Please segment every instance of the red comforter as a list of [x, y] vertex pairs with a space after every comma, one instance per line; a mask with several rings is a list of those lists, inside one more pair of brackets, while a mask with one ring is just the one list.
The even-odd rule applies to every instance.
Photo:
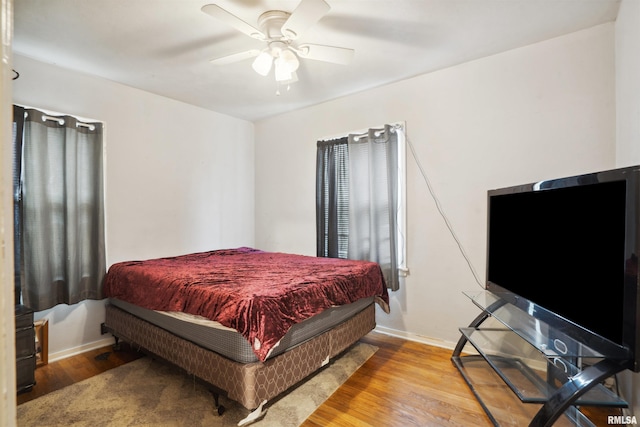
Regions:
[[267, 252], [249, 248], [240, 248], [191, 254], [176, 257], [118, 263], [111, 266], [104, 280], [104, 296], [120, 299], [148, 309], [163, 311], [178, 311], [205, 317], [238, 331], [249, 341], [259, 359], [264, 361], [271, 350], [292, 326], [330, 307], [354, 302], [361, 298], [374, 296], [383, 309], [388, 312], [388, 292], [378, 263]]

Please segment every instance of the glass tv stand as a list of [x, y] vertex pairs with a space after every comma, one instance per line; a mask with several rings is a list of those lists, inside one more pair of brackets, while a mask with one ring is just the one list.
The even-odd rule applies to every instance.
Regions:
[[[461, 336], [453, 353], [452, 360], [495, 426], [594, 426], [592, 422], [580, 411], [580, 406], [601, 406], [613, 408], [629, 407], [627, 403], [603, 384], [604, 380], [629, 367], [629, 360], [600, 353], [558, 331], [489, 291], [479, 290], [465, 293], [482, 311], [467, 328], [460, 328]], [[465, 351], [470, 343], [474, 349]]]

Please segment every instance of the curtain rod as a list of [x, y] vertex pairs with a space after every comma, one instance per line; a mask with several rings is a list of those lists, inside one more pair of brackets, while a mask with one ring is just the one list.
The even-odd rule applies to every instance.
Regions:
[[[402, 124], [397, 123], [393, 124], [385, 125], [390, 127], [390, 132], [393, 133], [397, 130], [403, 128]], [[368, 131], [364, 131], [360, 133], [351, 133], [348, 135], [352, 135], [356, 141], [360, 138], [367, 136], [368, 136]], [[375, 137], [379, 137], [384, 131], [384, 127], [383, 127], [379, 130], [375, 130], [374, 135]], [[376, 129], [375, 127], [371, 129]]]
[[[47, 114], [43, 114], [42, 119], [43, 121], [47, 120], [56, 121], [61, 125], [64, 125], [65, 121], [64, 118], [46, 115]], [[77, 121], [76, 123], [76, 127], [83, 127], [87, 128], [92, 131], [96, 129], [94, 124], [79, 122], [81, 121]]]
[[[360, 137], [368, 135], [368, 130], [357, 129], [351, 132], [341, 133], [336, 135], [330, 136], [326, 136], [317, 140], [326, 142], [336, 140], [341, 138], [345, 138], [349, 135], [354, 135]], [[381, 127], [390, 126], [392, 132], [398, 130], [404, 129], [405, 123], [404, 121], [399, 121], [388, 123]], [[372, 129], [380, 128], [381, 126], [371, 126]]]

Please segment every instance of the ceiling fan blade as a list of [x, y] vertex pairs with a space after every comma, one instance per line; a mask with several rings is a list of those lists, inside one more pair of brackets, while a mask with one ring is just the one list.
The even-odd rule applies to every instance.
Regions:
[[260, 54], [260, 50], [254, 49], [225, 56], [217, 58], [211, 60], [210, 63], [216, 65], [225, 65], [241, 61], [250, 58], [258, 56]]
[[207, 14], [226, 23], [236, 29], [254, 38], [265, 41], [266, 37], [262, 32], [241, 19], [215, 4], [207, 4], [200, 9]]
[[281, 31], [284, 36], [292, 40], [299, 38], [302, 34], [306, 30], [321, 19], [330, 9], [330, 6], [323, 0], [301, 0], [300, 4], [295, 9], [282, 27]]
[[302, 58], [328, 62], [344, 65], [349, 64], [353, 59], [355, 52], [353, 49], [313, 44], [304, 44], [296, 47], [296, 53]]

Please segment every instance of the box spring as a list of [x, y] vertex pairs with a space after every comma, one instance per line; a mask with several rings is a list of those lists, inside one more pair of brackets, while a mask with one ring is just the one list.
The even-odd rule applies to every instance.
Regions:
[[106, 317], [105, 326], [116, 336], [161, 357], [219, 389], [224, 390], [229, 398], [238, 402], [246, 408], [252, 410], [258, 407], [262, 401], [272, 399], [326, 364], [329, 359], [338, 355], [375, 327], [375, 304], [370, 304], [363, 310], [331, 329], [281, 354], [263, 362], [240, 363], [193, 343], [110, 304], [106, 305]]
[[[201, 324], [192, 323], [179, 319], [123, 301], [111, 298], [109, 302], [119, 308], [185, 339], [222, 355], [237, 362], [246, 363], [259, 361], [248, 341], [237, 331], [226, 328], [222, 329]], [[293, 326], [281, 340], [279, 344], [273, 348], [269, 357], [274, 357], [327, 330], [349, 318], [362, 310], [374, 301], [374, 297], [368, 297], [344, 306], [338, 306], [325, 310], [321, 313]]]

